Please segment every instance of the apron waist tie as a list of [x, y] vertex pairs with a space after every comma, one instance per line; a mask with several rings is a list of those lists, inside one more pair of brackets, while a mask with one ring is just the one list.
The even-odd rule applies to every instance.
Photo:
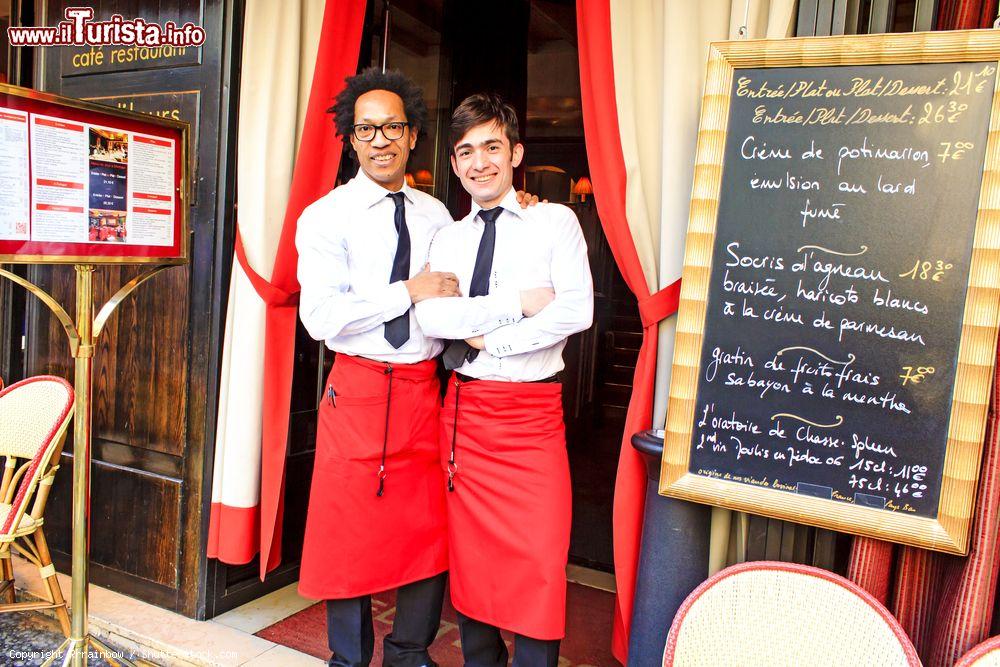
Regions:
[[389, 424], [391, 403], [393, 371], [392, 366], [387, 362], [383, 373], [388, 376], [388, 384], [384, 434], [381, 461], [378, 473], [378, 482], [377, 497], [382, 497], [385, 489], [385, 480], [387, 476], [385, 469], [387, 450], [387, 445], [389, 430]]
[[453, 492], [455, 487], [454, 484], [454, 478], [457, 474], [458, 468], [455, 455], [456, 451], [457, 427], [459, 408], [459, 395], [462, 382], [455, 380], [455, 412], [453, 426], [453, 434], [448, 465], [448, 491]]
[[[523, 381], [517, 381], [518, 384], [560, 383], [564, 381], [560, 372], [542, 379]], [[461, 373], [455, 372], [455, 376], [463, 383], [478, 382], [482, 379], [465, 375]]]

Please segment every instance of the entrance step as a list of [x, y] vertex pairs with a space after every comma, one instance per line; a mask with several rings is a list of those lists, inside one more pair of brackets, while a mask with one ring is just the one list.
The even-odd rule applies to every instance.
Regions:
[[[588, 665], [592, 667], [620, 667], [610, 652], [614, 603], [614, 583], [612, 575], [571, 565], [567, 567], [567, 598], [566, 635], [560, 645], [559, 665], [570, 667]], [[317, 604], [261, 631], [259, 635], [319, 658], [328, 656], [326, 629], [326, 612], [323, 604]], [[461, 667], [463, 663], [456, 612], [450, 603], [450, 597], [446, 596], [439, 630], [435, 641], [430, 648], [430, 655], [440, 667]], [[390, 632], [396, 609], [396, 596], [394, 590], [372, 595], [375, 638], [375, 653], [371, 665], [382, 665], [383, 638]], [[513, 636], [504, 630], [504, 640], [513, 640]]]
[[571, 582], [580, 584], [612, 593], [616, 593], [616, 581], [613, 574], [582, 566], [573, 564], [567, 565], [567, 580]]
[[[323, 667], [324, 661], [242, 630], [222, 624], [216, 620], [198, 621], [92, 584], [89, 588], [89, 631], [96, 637], [130, 652], [141, 664], [186, 667], [235, 667], [242, 666]], [[19, 594], [28, 597], [40, 597], [43, 587], [37, 568], [18, 556], [12, 557]], [[59, 572], [56, 577], [67, 599], [71, 591], [71, 578]]]

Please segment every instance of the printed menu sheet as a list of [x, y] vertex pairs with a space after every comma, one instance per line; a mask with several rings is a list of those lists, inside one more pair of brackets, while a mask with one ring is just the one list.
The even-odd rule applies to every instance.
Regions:
[[175, 215], [174, 170], [177, 147], [174, 140], [0, 107], [0, 190], [5, 194], [0, 200], [0, 239], [62, 243], [100, 243], [151, 246], [169, 246], [173, 244]]
[[0, 191], [6, 194], [0, 200], [0, 238], [16, 240], [27, 240], [29, 236], [29, 214], [28, 127], [28, 118], [26, 113], [12, 110], [0, 109]]

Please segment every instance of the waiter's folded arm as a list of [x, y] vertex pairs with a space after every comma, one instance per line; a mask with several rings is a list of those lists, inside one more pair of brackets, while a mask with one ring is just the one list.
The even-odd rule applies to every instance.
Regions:
[[300, 317], [310, 336], [317, 340], [326, 340], [341, 335], [352, 335], [366, 332], [381, 326], [386, 322], [406, 312], [411, 303], [407, 290], [402, 280], [389, 285], [366, 299], [352, 292], [345, 291], [339, 286], [325, 286], [321, 289], [302, 289], [300, 296]]
[[303, 217], [296, 241], [299, 258], [297, 276], [301, 287], [299, 306], [300, 318], [310, 336], [316, 340], [327, 340], [340, 335], [351, 335], [369, 331], [406, 312], [412, 302], [402, 280], [383, 286], [363, 297], [352, 291], [346, 250], [339, 239], [327, 242], [314, 232]]
[[592, 289], [573, 289], [561, 292], [557, 291], [555, 300], [534, 316], [485, 334], [484, 343], [486, 351], [494, 357], [505, 357], [547, 348], [560, 342], [571, 335], [587, 329], [592, 325], [593, 315], [593, 302]]
[[417, 320], [426, 335], [437, 338], [459, 340], [485, 334], [495, 329], [518, 321], [522, 317], [519, 291], [511, 288], [501, 289], [484, 296], [472, 297], [450, 297], [427, 299], [416, 304], [415, 309]]
[[585, 241], [576, 218], [569, 213], [560, 234], [562, 241], [554, 245], [550, 271], [555, 299], [535, 315], [495, 330], [483, 336], [486, 351], [494, 357], [505, 357], [547, 348], [558, 343], [571, 335], [590, 328], [593, 321], [593, 285]]

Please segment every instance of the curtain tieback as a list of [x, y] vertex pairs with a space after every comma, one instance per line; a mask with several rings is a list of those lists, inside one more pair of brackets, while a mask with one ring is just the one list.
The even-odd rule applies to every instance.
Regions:
[[674, 283], [638, 301], [639, 312], [643, 328], [649, 327], [656, 324], [677, 312], [679, 302], [681, 279], [677, 279]]
[[246, 256], [238, 224], [237, 223], [235, 239], [235, 253], [238, 261], [255, 290], [262, 300], [269, 306], [277, 307], [286, 306], [293, 306], [298, 304], [299, 296], [299, 291], [288, 292], [272, 284], [257, 273], [251, 266]]

